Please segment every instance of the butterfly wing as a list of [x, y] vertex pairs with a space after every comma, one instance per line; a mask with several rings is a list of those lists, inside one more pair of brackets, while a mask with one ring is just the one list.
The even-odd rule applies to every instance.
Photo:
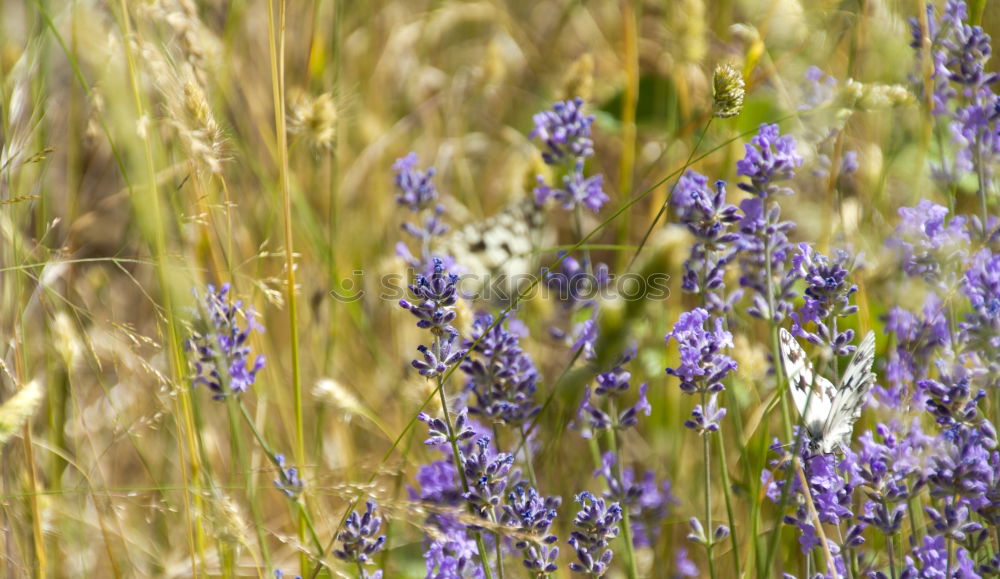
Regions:
[[836, 388], [830, 381], [816, 374], [808, 357], [795, 338], [786, 329], [781, 329], [779, 333], [780, 351], [784, 370], [794, 402], [808, 431], [814, 435], [820, 432], [832, 408], [832, 402], [836, 394]]
[[471, 274], [472, 279], [463, 279], [463, 288], [478, 294], [488, 301], [506, 302], [511, 299], [525, 275], [535, 273], [537, 256], [533, 253], [539, 240], [542, 215], [533, 200], [526, 199], [511, 204], [495, 215], [479, 222], [466, 224], [460, 227], [450, 236], [443, 240], [438, 250], [454, 257], [455, 261]]
[[846, 369], [839, 388], [832, 400], [831, 408], [824, 425], [821, 446], [824, 453], [832, 452], [838, 447], [849, 443], [855, 423], [858, 419], [869, 392], [875, 381], [876, 376], [872, 370], [875, 353], [875, 333], [870, 331], [857, 349]]

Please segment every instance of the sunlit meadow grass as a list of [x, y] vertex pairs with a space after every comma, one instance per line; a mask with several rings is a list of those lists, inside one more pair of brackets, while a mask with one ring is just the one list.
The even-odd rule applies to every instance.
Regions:
[[[0, 575], [8, 577], [603, 577], [1000, 577], [1000, 464], [994, 427], [1000, 414], [1000, 243], [995, 172], [1000, 164], [1000, 110], [987, 34], [998, 32], [1000, 9], [986, 0], [940, 3], [930, 12], [920, 2], [771, 0], [549, 1], [24, 0], [0, 2], [0, 543]], [[779, 329], [791, 330], [823, 377], [849, 384], [851, 351], [869, 330], [876, 331], [875, 382], [852, 435], [830, 454], [802, 420], [780, 360]], [[478, 275], [531, 274], [484, 300], [453, 294], [451, 274]]]

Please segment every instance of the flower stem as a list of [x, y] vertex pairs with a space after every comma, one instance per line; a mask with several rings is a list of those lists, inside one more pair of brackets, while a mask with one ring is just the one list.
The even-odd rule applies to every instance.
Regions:
[[[705, 481], [704, 486], [705, 522], [707, 533], [705, 545], [710, 577], [714, 579], [716, 577], [713, 554], [714, 546], [714, 538], [712, 522], [711, 472], [710, 441], [709, 439], [710, 433], [702, 432], [703, 450], [704, 475]], [[702, 408], [703, 410], [707, 408], [707, 393], [703, 389], [700, 393]]]
[[835, 561], [829, 547], [829, 543], [815, 507], [809, 487], [809, 483], [797, 455], [793, 460], [795, 469], [802, 488], [802, 493], [806, 503], [807, 509], [811, 517], [821, 544], [826, 564], [829, 572], [834, 579], [838, 579], [839, 575], [837, 571]]
[[[437, 390], [442, 408], [445, 423], [448, 428], [450, 444], [452, 448], [452, 458], [460, 479], [463, 492], [467, 493], [469, 489], [468, 481], [462, 464], [461, 455], [449, 410], [444, 388], [444, 375], [438, 375]], [[482, 567], [487, 579], [493, 579], [492, 570], [489, 565], [486, 548], [479, 531], [473, 531], [479, 557], [481, 561]], [[435, 354], [440, 354], [440, 338], [435, 336], [434, 349]]]
[[897, 575], [895, 565], [895, 554], [894, 535], [890, 535], [886, 538], [887, 546], [887, 551], [889, 563], [890, 573], [891, 579], [897, 579]]
[[[609, 399], [609, 412], [612, 422], [612, 427], [607, 430], [609, 446], [617, 458], [613, 475], [617, 480], [620, 487], [624, 488], [623, 465], [623, 458], [616, 433], [618, 426], [618, 414], [614, 398]], [[625, 542], [625, 550], [628, 579], [636, 579], [638, 575], [637, 566], [630, 520], [630, 509], [628, 504], [622, 504], [622, 524], [623, 538]]]
[[730, 537], [732, 545], [731, 549], [734, 564], [735, 572], [734, 576], [741, 577], [741, 562], [739, 552], [739, 545], [737, 544], [736, 535], [735, 519], [730, 489], [730, 480], [728, 472], [728, 466], [725, 457], [725, 446], [720, 432], [716, 437], [717, 445], [720, 456], [720, 473], [722, 478], [723, 494], [726, 506], [727, 516], [730, 528]]
[[521, 424], [520, 428], [521, 440], [521, 447], [524, 453], [524, 458], [529, 479], [533, 487], [538, 488], [537, 481], [532, 462], [530, 448], [528, 444], [526, 429], [524, 424]]
[[986, 175], [986, 171], [983, 165], [980, 142], [981, 137], [977, 135], [975, 146], [975, 162], [978, 181], [978, 195], [980, 203], [980, 218], [982, 223], [984, 236], [988, 235], [988, 218], [989, 216], [987, 204], [987, 190], [989, 186], [989, 181]]
[[[304, 528], [309, 534], [317, 550], [316, 562], [319, 562], [317, 569], [323, 568], [322, 558], [324, 551], [322, 542], [321, 542], [303, 499], [295, 501], [300, 520], [304, 522]], [[238, 406], [243, 416], [246, 423], [260, 445], [268, 459], [282, 472], [282, 465], [278, 461], [275, 453], [255, 425], [246, 408], [240, 399]], [[303, 553], [304, 556], [308, 557], [307, 553]]]

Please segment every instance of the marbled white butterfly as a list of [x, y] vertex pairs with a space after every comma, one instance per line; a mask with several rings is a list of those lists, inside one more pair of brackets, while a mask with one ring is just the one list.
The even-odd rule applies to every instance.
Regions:
[[465, 293], [471, 292], [488, 301], [496, 303], [508, 303], [515, 295], [519, 285], [524, 285], [525, 276], [539, 274], [539, 256], [536, 251], [552, 240], [546, 239], [551, 236], [543, 230], [544, 214], [532, 199], [524, 199], [507, 206], [497, 214], [478, 222], [456, 226], [452, 232], [441, 239], [434, 249], [435, 253], [452, 256], [454, 262], [471, 275], [463, 277], [460, 288]]
[[802, 418], [808, 438], [809, 452], [829, 454], [849, 444], [854, 425], [860, 416], [861, 409], [876, 378], [871, 369], [874, 361], [875, 347], [874, 332], [869, 332], [860, 345], [849, 363], [841, 380], [839, 388], [827, 379], [815, 373], [812, 363], [794, 337], [784, 329], [780, 329], [780, 349], [783, 366], [795, 404]]

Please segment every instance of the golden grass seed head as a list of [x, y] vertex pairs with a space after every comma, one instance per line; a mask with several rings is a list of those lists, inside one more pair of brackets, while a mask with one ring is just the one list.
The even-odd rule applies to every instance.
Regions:
[[0, 406], [0, 448], [4, 445], [21, 427], [27, 421], [32, 418], [40, 406], [44, 393], [40, 382], [36, 380], [30, 382]]
[[289, 131], [303, 140], [313, 151], [331, 151], [335, 144], [338, 115], [337, 105], [331, 93], [324, 93], [314, 97], [305, 93], [299, 96], [292, 107], [289, 123]]
[[728, 63], [716, 66], [713, 76], [713, 88], [714, 92], [713, 107], [713, 115], [720, 118], [730, 118], [738, 115], [742, 110], [745, 93], [745, 83], [740, 71]]

